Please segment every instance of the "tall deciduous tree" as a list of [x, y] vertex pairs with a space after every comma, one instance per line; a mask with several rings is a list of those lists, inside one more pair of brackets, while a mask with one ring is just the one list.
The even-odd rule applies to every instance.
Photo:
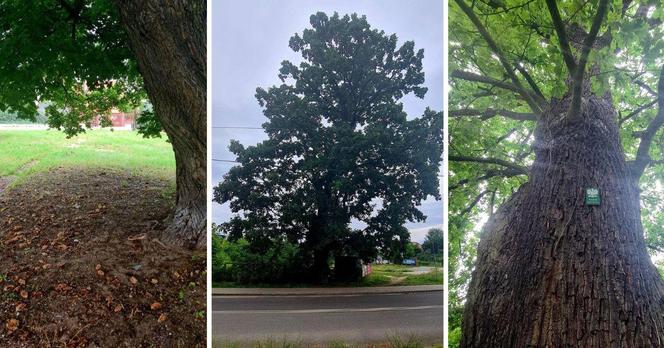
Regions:
[[174, 217], [164, 237], [175, 244], [202, 246], [205, 240], [206, 71], [206, 1], [154, 0], [147, 1], [75, 0], [49, 0], [19, 1], [0, 1], [0, 110], [16, 113], [19, 117], [34, 119], [43, 105], [50, 126], [62, 130], [71, 136], [84, 131], [95, 117], [100, 116], [103, 124], [110, 124], [108, 117], [112, 108], [129, 109], [138, 107], [148, 97], [155, 111], [145, 113], [153, 118], [142, 122], [152, 126], [144, 130], [152, 135], [164, 128], [173, 146], [177, 167], [177, 191]]
[[[246, 148], [234, 140], [229, 147], [241, 164], [233, 167], [215, 189], [215, 202], [228, 203], [237, 216], [223, 226], [231, 239], [243, 236], [258, 246], [280, 237], [299, 244], [313, 278], [325, 281], [329, 272], [328, 259], [333, 255], [354, 255], [369, 259], [375, 256], [378, 250], [407, 245], [410, 233], [401, 225], [408, 220], [422, 221], [426, 218], [416, 206], [429, 195], [439, 198], [438, 173], [442, 149], [442, 113], [427, 109], [421, 117], [408, 120], [399, 99], [410, 93], [422, 98], [426, 91], [422, 69], [423, 50], [415, 51], [413, 42], [409, 41], [397, 48], [397, 37], [371, 28], [364, 17], [317, 14], [310, 17], [311, 28], [290, 38], [290, 47], [302, 55], [303, 61], [298, 65], [284, 61], [279, 72], [283, 84], [266, 89], [258, 88], [256, 96], [268, 119], [263, 126], [269, 138], [263, 142]], [[353, 229], [350, 224], [354, 220], [365, 222], [365, 229]]]
[[443, 234], [443, 230], [438, 228], [433, 228], [428, 231], [424, 241], [422, 245], [422, 249], [426, 252], [430, 252], [432, 254], [442, 254], [444, 241]]
[[[451, 122], [456, 125], [451, 137], [450, 211], [455, 215], [450, 225], [451, 266], [455, 275], [465, 272], [462, 257], [473, 237], [468, 230], [481, 210], [489, 217], [477, 248], [477, 257], [466, 294], [460, 346], [467, 347], [561, 347], [656, 347], [664, 345], [664, 284], [648, 255], [641, 215], [639, 183], [646, 192], [661, 178], [662, 140], [660, 128], [664, 121], [664, 72], [661, 65], [664, 8], [658, 3], [602, 0], [591, 2], [559, 1], [504, 1], [497, 7], [489, 3], [455, 0], [451, 8], [451, 78], [453, 85], [450, 107]], [[599, 189], [599, 205], [592, 205], [587, 189]]]

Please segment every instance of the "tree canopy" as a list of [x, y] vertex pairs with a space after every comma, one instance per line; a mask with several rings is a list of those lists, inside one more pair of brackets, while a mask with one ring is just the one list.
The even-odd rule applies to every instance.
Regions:
[[[53, 128], [62, 130], [68, 135], [72, 136], [85, 130], [84, 126], [100, 115], [101, 125], [110, 125], [109, 113], [113, 107], [125, 111], [142, 106], [147, 99], [142, 80], [125, 31], [121, 25], [115, 2], [108, 0], [67, 0], [53, 1], [49, 0], [21, 1], [3, 1], [0, 5], [0, 25], [3, 29], [0, 39], [0, 110], [16, 114], [20, 118], [33, 120], [38, 116], [40, 107], [44, 107], [48, 125]], [[141, 122], [150, 125], [154, 125], [154, 114], [147, 112]], [[146, 129], [149, 135], [159, 134], [161, 126]]]
[[[466, 289], [473, 266], [480, 229], [484, 221], [528, 179], [529, 168], [534, 159], [534, 130], [540, 116], [548, 108], [550, 101], [560, 99], [567, 94], [573, 95], [588, 80], [594, 94], [610, 98], [618, 113], [617, 120], [623, 149], [634, 179], [639, 181], [641, 192], [641, 209], [646, 241], [653, 253], [664, 249], [664, 216], [661, 181], [664, 177], [664, 135], [660, 128], [664, 121], [661, 72], [664, 43], [664, 6], [657, 1], [474, 1], [456, 0], [450, 3], [450, 28], [449, 32], [450, 72], [449, 126], [450, 134], [449, 223], [450, 269], [450, 337], [458, 337], [458, 323]], [[571, 111], [577, 107], [572, 102]]]
[[[372, 28], [364, 17], [354, 15], [327, 15], [319, 12], [310, 17], [311, 28], [293, 36], [289, 43], [290, 48], [301, 54], [303, 61], [297, 65], [288, 61], [282, 62], [279, 77], [284, 84], [266, 89], [257, 88], [256, 97], [267, 119], [263, 126], [269, 138], [254, 146], [245, 147], [235, 140], [229, 146], [240, 164], [231, 169], [214, 191], [214, 201], [229, 204], [235, 216], [222, 226], [230, 239], [247, 238], [256, 248], [278, 238], [300, 244], [303, 254], [321, 254], [309, 257], [326, 264], [329, 255], [349, 255], [372, 259], [380, 249], [387, 254], [391, 248], [403, 249], [409, 240], [409, 232], [403, 225], [405, 221], [422, 221], [427, 217], [417, 208], [420, 202], [430, 196], [439, 198], [438, 175], [442, 152], [442, 113], [427, 109], [421, 117], [408, 118], [399, 99], [410, 93], [422, 99], [426, 91], [422, 69], [423, 49], [415, 50], [415, 43], [409, 40], [398, 47], [397, 37]], [[352, 228], [352, 221], [364, 223], [365, 228]]]

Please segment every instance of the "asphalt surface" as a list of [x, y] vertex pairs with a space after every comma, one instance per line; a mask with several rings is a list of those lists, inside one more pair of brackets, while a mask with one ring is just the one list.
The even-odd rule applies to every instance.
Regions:
[[412, 335], [427, 343], [442, 343], [443, 331], [443, 292], [439, 291], [385, 294], [289, 296], [213, 296], [212, 301], [212, 331], [215, 338], [222, 342], [242, 342], [264, 340], [291, 340], [303, 343], [325, 343], [329, 342], [366, 343], [383, 342], [395, 335], [405, 339]]

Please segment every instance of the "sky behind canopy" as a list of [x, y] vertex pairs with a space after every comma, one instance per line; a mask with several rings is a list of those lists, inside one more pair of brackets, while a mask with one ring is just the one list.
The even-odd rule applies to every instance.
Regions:
[[[211, 142], [213, 159], [234, 160], [235, 156], [227, 150], [230, 139], [236, 139], [246, 146], [255, 144], [267, 138], [263, 130], [247, 129], [226, 129], [213, 127], [260, 127], [266, 120], [254, 96], [257, 87], [267, 88], [281, 83], [277, 76], [282, 60], [288, 60], [297, 65], [301, 60], [300, 55], [287, 47], [290, 37], [310, 27], [309, 17], [320, 10], [330, 16], [336, 11], [341, 15], [355, 13], [366, 16], [372, 28], [382, 30], [389, 35], [394, 33], [399, 37], [398, 47], [406, 41], [415, 41], [415, 49], [424, 48], [423, 69], [425, 73], [425, 86], [429, 89], [424, 99], [418, 99], [411, 94], [402, 99], [404, 109], [410, 118], [420, 117], [427, 106], [437, 111], [443, 111], [443, 2], [439, 0], [420, 0], [414, 1], [392, 0], [284, 0], [280, 1], [252, 0], [226, 0], [212, 2], [211, 64], [212, 84], [212, 137]], [[428, 217], [425, 223], [407, 223], [413, 241], [422, 242], [429, 227], [443, 227], [443, 202], [430, 199], [422, 203], [421, 209]], [[212, 161], [212, 182], [215, 187], [234, 163]], [[226, 222], [232, 216], [228, 205], [212, 204], [212, 221], [218, 223]]]

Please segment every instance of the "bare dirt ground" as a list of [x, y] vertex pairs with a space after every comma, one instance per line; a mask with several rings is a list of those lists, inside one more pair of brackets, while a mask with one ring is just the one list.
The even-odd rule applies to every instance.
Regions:
[[0, 347], [205, 347], [206, 296], [205, 251], [192, 251], [164, 245], [156, 238], [164, 228], [163, 222], [169, 213], [172, 201], [168, 182], [110, 170], [84, 171], [73, 169], [58, 169], [35, 175], [18, 187], [3, 189], [7, 182], [0, 182]]

